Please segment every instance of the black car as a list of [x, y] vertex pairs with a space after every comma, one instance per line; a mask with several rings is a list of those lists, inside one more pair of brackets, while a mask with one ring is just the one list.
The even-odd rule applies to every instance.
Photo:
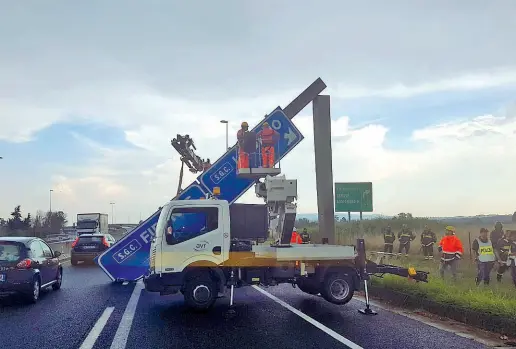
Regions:
[[41, 239], [33, 237], [0, 237], [0, 296], [21, 295], [30, 303], [34, 303], [38, 301], [41, 289], [52, 287], [55, 291], [61, 288], [63, 269], [58, 257], [62, 254], [58, 251], [54, 251]]
[[89, 262], [93, 262], [94, 258], [102, 253], [115, 243], [117, 241], [109, 234], [80, 234], [72, 244], [71, 255], [71, 265], [77, 265], [79, 261]]

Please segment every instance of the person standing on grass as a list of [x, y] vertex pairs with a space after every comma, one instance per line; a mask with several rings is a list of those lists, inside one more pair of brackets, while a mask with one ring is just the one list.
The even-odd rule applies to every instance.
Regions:
[[421, 244], [425, 260], [433, 260], [434, 248], [434, 244], [437, 242], [435, 233], [427, 226], [429, 225], [425, 225], [424, 229], [421, 235]]
[[450, 267], [454, 281], [458, 280], [457, 279], [457, 272], [458, 262], [461, 258], [464, 252], [462, 243], [459, 238], [455, 234], [455, 228], [452, 226], [447, 226], [445, 229], [445, 236], [441, 240], [439, 244], [438, 249], [441, 254], [441, 261], [439, 270], [441, 278], [444, 278], [444, 274], [447, 267]]
[[490, 239], [494, 247], [495, 246], [496, 247], [499, 241], [499, 240], [503, 238], [505, 234], [504, 233], [503, 227], [502, 223], [498, 221], [498, 222], [495, 223], [495, 227], [493, 231], [490, 234]]
[[495, 262], [496, 258], [493, 245], [488, 236], [488, 231], [485, 227], [480, 230], [480, 237], [474, 240], [472, 245], [472, 249], [475, 254], [475, 260], [477, 263], [477, 267], [478, 271], [477, 276], [475, 279], [477, 287], [483, 280], [484, 285], [488, 285], [490, 281], [490, 274]]
[[396, 237], [389, 224], [383, 231], [384, 245], [384, 253], [388, 253], [392, 254], [393, 252], [393, 245], [396, 238]]
[[403, 250], [405, 250], [405, 257], [408, 257], [408, 255], [410, 248], [410, 242], [414, 240], [416, 237], [414, 233], [407, 227], [407, 223], [402, 225], [402, 229], [398, 234], [398, 239], [400, 244], [399, 247], [398, 256], [402, 255]]
[[504, 235], [498, 242], [495, 246], [495, 252], [497, 259], [498, 266], [497, 271], [497, 282], [501, 282], [503, 275], [510, 267], [510, 263], [509, 256], [511, 248], [511, 243], [508, 238]]
[[516, 286], [516, 230], [512, 230], [507, 232], [511, 245], [510, 253], [509, 255], [509, 259], [510, 263], [512, 280], [514, 284], [515, 288]]

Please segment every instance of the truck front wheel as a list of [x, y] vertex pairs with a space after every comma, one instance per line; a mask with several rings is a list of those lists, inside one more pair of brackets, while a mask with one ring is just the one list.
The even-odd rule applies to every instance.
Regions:
[[333, 273], [326, 276], [321, 288], [321, 294], [324, 299], [334, 304], [342, 305], [347, 303], [353, 298], [354, 290], [352, 278], [345, 274], [341, 273]]
[[186, 305], [196, 311], [205, 311], [211, 308], [216, 300], [217, 296], [216, 282], [207, 274], [202, 274], [193, 276], [186, 281], [183, 293]]

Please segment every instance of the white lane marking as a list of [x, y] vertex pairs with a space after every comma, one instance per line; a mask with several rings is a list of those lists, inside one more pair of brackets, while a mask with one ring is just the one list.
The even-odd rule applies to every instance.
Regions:
[[85, 339], [79, 349], [91, 349], [100, 335], [112, 313], [115, 307], [107, 307], [97, 321]]
[[142, 290], [144, 286], [142, 280], [141, 280], [136, 283], [131, 296], [124, 312], [118, 328], [115, 334], [112, 344], [110, 348], [113, 349], [125, 349], [128, 339], [138, 302]]
[[252, 287], [274, 301], [316, 327], [323, 331], [330, 336], [347, 346], [351, 349], [363, 349], [362, 347], [351, 341], [339, 334], [312, 318], [300, 311], [296, 309], [280, 299], [257, 286], [253, 285]]

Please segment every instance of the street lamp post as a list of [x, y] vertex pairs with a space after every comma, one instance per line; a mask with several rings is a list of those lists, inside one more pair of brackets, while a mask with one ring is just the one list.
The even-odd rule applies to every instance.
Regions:
[[111, 207], [112, 211], [112, 224], [114, 224], [114, 207], [115, 203], [114, 202], [110, 202]]
[[228, 121], [226, 120], [221, 120], [220, 122], [226, 125], [226, 150], [230, 149], [229, 148], [228, 141]]
[[53, 189], [50, 189], [49, 192], [49, 210], [51, 214], [52, 212], [52, 195]]

